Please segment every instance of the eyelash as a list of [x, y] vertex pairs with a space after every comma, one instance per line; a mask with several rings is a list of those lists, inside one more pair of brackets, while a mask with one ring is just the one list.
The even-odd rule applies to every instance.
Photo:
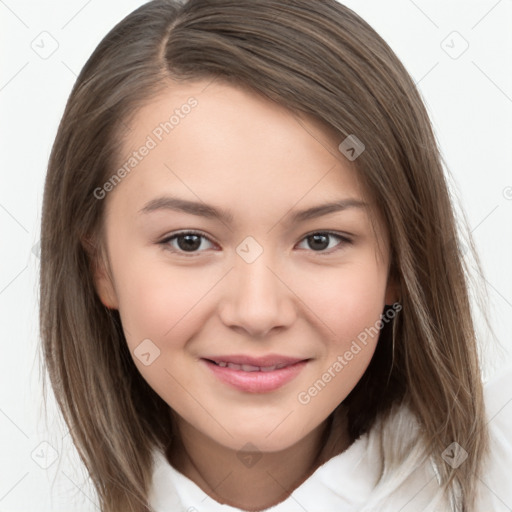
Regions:
[[[164, 246], [165, 249], [186, 257], [196, 257], [204, 251], [187, 252], [179, 249], [170, 248], [170, 242], [180, 237], [183, 237], [189, 235], [194, 235], [199, 236], [207, 240], [214, 245], [214, 243], [210, 238], [200, 231], [183, 231], [172, 235], [165, 238], [157, 244]], [[327, 235], [331, 237], [337, 238], [340, 242], [334, 249], [318, 251], [309, 250], [312, 252], [322, 255], [329, 255], [341, 249], [339, 246], [352, 244], [352, 240], [347, 237], [335, 232], [329, 231], [315, 231], [305, 235], [301, 240], [301, 242], [314, 235]]]

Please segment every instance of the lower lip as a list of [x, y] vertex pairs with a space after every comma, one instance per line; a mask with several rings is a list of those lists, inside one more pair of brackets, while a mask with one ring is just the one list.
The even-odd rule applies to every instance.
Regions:
[[203, 359], [206, 364], [214, 374], [218, 378], [225, 383], [234, 387], [242, 391], [253, 393], [267, 393], [278, 389], [293, 379], [300, 373], [307, 363], [307, 361], [302, 361], [286, 367], [267, 372], [258, 371], [254, 372], [249, 372], [241, 370], [237, 370], [227, 367], [222, 367]]

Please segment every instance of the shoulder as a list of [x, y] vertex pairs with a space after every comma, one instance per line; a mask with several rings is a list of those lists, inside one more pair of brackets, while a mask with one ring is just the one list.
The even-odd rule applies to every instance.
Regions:
[[512, 487], [510, 483], [510, 471], [512, 467], [512, 366], [509, 366], [484, 384], [484, 392], [487, 422], [489, 434], [489, 451], [478, 484], [478, 503], [477, 510], [510, 511], [512, 507]]
[[[420, 445], [415, 442], [418, 430], [414, 415], [407, 407], [401, 406], [382, 427], [380, 434], [383, 458], [390, 461], [397, 453], [403, 462], [399, 471], [386, 472], [384, 467], [383, 475], [368, 501], [364, 511], [399, 511], [406, 512], [419, 510], [440, 511], [451, 510], [440, 490], [435, 466], [429, 459], [424, 460], [421, 454]], [[510, 512], [512, 508], [512, 489], [510, 477], [512, 466], [512, 365], [484, 383], [484, 393], [486, 421], [489, 434], [489, 451], [483, 463], [481, 475], [475, 482], [477, 491], [475, 512]]]
[[[494, 450], [498, 446], [506, 450], [508, 455], [512, 455], [512, 366], [509, 366], [484, 384], [484, 393], [487, 423], [491, 439], [491, 445], [494, 445]], [[508, 461], [512, 463], [512, 459]]]
[[152, 508], [156, 512], [161, 512], [171, 510], [178, 512], [184, 512], [187, 510], [183, 505], [176, 488], [177, 473], [167, 461], [163, 453], [155, 448], [153, 451], [153, 470], [152, 485], [149, 493], [148, 500]]
[[498, 418], [498, 423], [500, 422], [499, 418], [510, 419], [512, 412], [512, 407], [508, 407], [512, 402], [512, 366], [511, 364], [494, 376], [484, 384], [484, 390], [487, 413], [489, 420], [494, 422], [494, 419]]

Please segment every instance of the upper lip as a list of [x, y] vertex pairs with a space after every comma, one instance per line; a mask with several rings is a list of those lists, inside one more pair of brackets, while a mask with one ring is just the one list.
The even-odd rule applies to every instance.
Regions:
[[209, 356], [203, 358], [217, 363], [222, 362], [240, 365], [250, 365], [265, 368], [280, 365], [284, 365], [289, 366], [307, 359], [301, 358], [290, 357], [282, 355], [271, 354], [260, 357], [255, 357], [244, 355]]

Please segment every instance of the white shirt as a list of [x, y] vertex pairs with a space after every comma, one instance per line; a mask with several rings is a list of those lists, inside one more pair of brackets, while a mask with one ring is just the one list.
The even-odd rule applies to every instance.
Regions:
[[[378, 480], [381, 467], [381, 458], [378, 439], [372, 430], [352, 443], [348, 449], [324, 463], [285, 500], [267, 510], [271, 512], [354, 512], [374, 510], [380, 512], [419, 512], [450, 511], [449, 504], [437, 500], [440, 495], [435, 469], [431, 464], [423, 464], [406, 476], [403, 484], [376, 508], [368, 503]], [[491, 453], [481, 478], [477, 483], [478, 493], [476, 512], [512, 512], [512, 371], [508, 370], [485, 386], [486, 411], [491, 439]], [[191, 480], [172, 467], [161, 452], [155, 452], [155, 464], [152, 488], [150, 492], [150, 503], [155, 512], [241, 512], [241, 509], [221, 504], [211, 498]]]

